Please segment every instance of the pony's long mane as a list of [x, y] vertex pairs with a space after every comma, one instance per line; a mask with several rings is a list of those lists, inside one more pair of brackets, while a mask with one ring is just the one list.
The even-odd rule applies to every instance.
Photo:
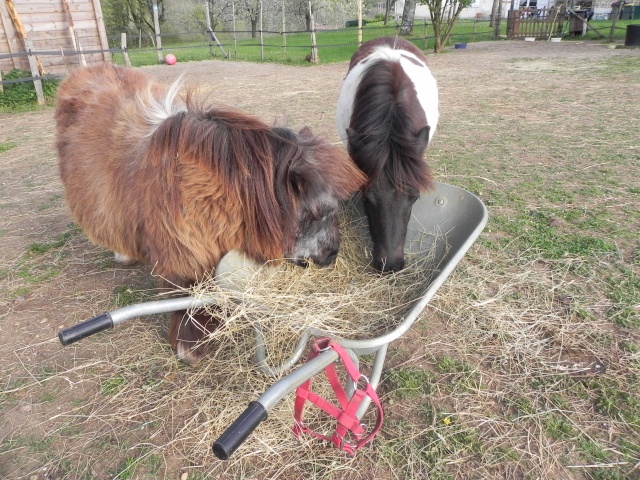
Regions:
[[367, 175], [371, 184], [385, 171], [398, 190], [404, 191], [407, 187], [422, 191], [430, 187], [432, 180], [431, 173], [423, 157], [423, 152], [416, 138], [417, 130], [425, 126], [422, 111], [418, 106], [414, 87], [398, 61], [377, 60], [371, 64], [363, 74], [355, 96], [354, 105], [366, 107], [361, 109], [355, 108], [352, 114], [350, 126], [366, 141], [361, 142], [358, 165]]
[[259, 259], [281, 258], [286, 247], [283, 243], [288, 236], [284, 230], [289, 207], [279, 204], [274, 188], [274, 164], [271, 129], [257, 118], [237, 111], [215, 108], [206, 110], [187, 99], [187, 110], [170, 116], [160, 123], [151, 135], [147, 153], [154, 162], [164, 162], [164, 168], [170, 172], [172, 206], [177, 214], [180, 207], [179, 166], [182, 161], [189, 159], [201, 167], [211, 170], [242, 203], [245, 212], [247, 252]]

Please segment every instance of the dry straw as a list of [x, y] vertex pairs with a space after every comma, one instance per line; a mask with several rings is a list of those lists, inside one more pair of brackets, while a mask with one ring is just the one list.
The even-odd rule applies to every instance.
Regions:
[[240, 291], [231, 291], [221, 286], [211, 277], [191, 289], [188, 293], [195, 296], [208, 296], [217, 299], [210, 313], [221, 316], [223, 326], [215, 331], [209, 340], [218, 343], [235, 343], [239, 332], [251, 334], [252, 326], [263, 331], [271, 362], [277, 365], [290, 356], [301, 336], [308, 330], [327, 332], [328, 336], [356, 339], [370, 339], [394, 329], [426, 288], [437, 272], [434, 233], [420, 232], [426, 250], [408, 255], [406, 268], [399, 273], [380, 275], [370, 267], [370, 251], [365, 241], [366, 227], [362, 219], [352, 220], [354, 214], [344, 214], [341, 220], [342, 243], [340, 253], [334, 266], [327, 268], [310, 267], [304, 269], [287, 263], [260, 268], [241, 285]]

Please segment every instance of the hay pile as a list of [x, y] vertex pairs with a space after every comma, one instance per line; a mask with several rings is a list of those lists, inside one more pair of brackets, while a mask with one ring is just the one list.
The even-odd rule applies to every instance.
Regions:
[[238, 291], [232, 291], [218, 284], [214, 278], [209, 278], [188, 291], [189, 295], [214, 297], [216, 301], [211, 313], [222, 318], [223, 326], [213, 333], [210, 340], [219, 343], [225, 337], [242, 335], [253, 327], [261, 328], [271, 361], [278, 364], [290, 356], [303, 333], [309, 330], [326, 332], [328, 336], [355, 339], [371, 339], [392, 330], [398, 325], [437, 273], [434, 249], [433, 233], [421, 233], [427, 240], [429, 250], [407, 256], [405, 269], [400, 272], [382, 275], [374, 271], [370, 265], [371, 253], [366, 243], [366, 219], [355, 217], [352, 205], [341, 217], [342, 244], [336, 263], [328, 268], [309, 267], [302, 268], [286, 263], [280, 265], [259, 267], [238, 285]]

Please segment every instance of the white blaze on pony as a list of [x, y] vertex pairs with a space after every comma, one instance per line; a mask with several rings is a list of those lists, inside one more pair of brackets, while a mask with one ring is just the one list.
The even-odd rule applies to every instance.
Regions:
[[[67, 203], [76, 222], [92, 241], [114, 251], [120, 262], [142, 261], [154, 266], [154, 271], [170, 285], [187, 287], [215, 268], [222, 257], [231, 250], [236, 250], [259, 262], [287, 258], [302, 265], [310, 260], [319, 265], [329, 265], [335, 259], [340, 241], [337, 214], [339, 202], [358, 191], [365, 179], [342, 149], [314, 136], [305, 126], [298, 133], [286, 128], [270, 127], [255, 117], [231, 109], [219, 108], [204, 109], [187, 98], [186, 106], [177, 108], [173, 101], [177, 86], [167, 89], [139, 70], [102, 64], [76, 70], [61, 84], [57, 94], [56, 123], [60, 175], [64, 185]], [[172, 312], [169, 335], [172, 346], [184, 361], [195, 364], [206, 353], [207, 345], [201, 342], [219, 321], [202, 310], [188, 316], [183, 312]]]
[[373, 265], [379, 271], [397, 271], [404, 267], [404, 243], [412, 206], [421, 193], [432, 185], [431, 173], [424, 159], [424, 152], [436, 129], [439, 117], [438, 94], [437, 83], [426, 64], [426, 59], [422, 52], [410, 42], [400, 38], [384, 37], [366, 42], [354, 53], [338, 99], [336, 118], [337, 132], [355, 163], [369, 178], [362, 190], [363, 199], [373, 245]]

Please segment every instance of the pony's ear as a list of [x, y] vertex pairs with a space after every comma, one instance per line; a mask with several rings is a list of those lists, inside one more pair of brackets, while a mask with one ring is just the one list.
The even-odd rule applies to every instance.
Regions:
[[428, 125], [419, 130], [416, 134], [416, 138], [418, 145], [420, 148], [420, 150], [424, 150], [427, 146], [429, 142], [430, 126]]
[[300, 199], [315, 198], [321, 194], [321, 190], [320, 185], [324, 184], [322, 180], [316, 171], [304, 162], [298, 162], [289, 170], [289, 182], [292, 190], [296, 197]]
[[299, 135], [302, 137], [312, 137], [313, 135], [312, 131], [311, 130], [308, 126], [304, 126], [299, 132]]

